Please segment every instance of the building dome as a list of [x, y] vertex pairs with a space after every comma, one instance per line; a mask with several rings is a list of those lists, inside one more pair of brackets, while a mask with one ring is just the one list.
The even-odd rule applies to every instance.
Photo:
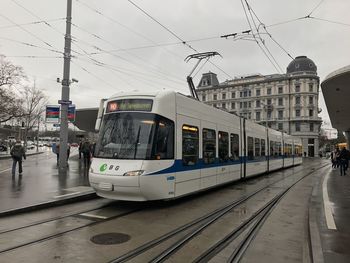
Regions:
[[317, 68], [314, 62], [306, 56], [298, 56], [291, 62], [290, 63], [287, 68], [287, 74], [292, 74], [300, 72], [311, 72], [315, 74], [317, 73]]

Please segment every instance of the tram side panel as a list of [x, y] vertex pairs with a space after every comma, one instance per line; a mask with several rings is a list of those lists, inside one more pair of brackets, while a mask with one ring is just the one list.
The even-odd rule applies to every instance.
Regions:
[[284, 163], [284, 167], [290, 167], [294, 165], [293, 150], [292, 152], [293, 146], [293, 140], [292, 136], [285, 134], [283, 134], [283, 151]]

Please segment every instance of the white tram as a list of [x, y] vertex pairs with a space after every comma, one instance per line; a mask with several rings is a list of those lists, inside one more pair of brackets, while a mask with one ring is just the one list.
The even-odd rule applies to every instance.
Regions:
[[[99, 196], [111, 199], [141, 201], [175, 198], [213, 187], [222, 184], [286, 167], [297, 165], [302, 162], [301, 139], [265, 127], [219, 109], [214, 108], [184, 95], [169, 91], [161, 91], [152, 93], [142, 92], [125, 93], [118, 94], [107, 100], [98, 113], [101, 117], [96, 124], [99, 129], [99, 137], [91, 166], [89, 179], [91, 185]], [[106, 107], [102, 117], [103, 107]]]

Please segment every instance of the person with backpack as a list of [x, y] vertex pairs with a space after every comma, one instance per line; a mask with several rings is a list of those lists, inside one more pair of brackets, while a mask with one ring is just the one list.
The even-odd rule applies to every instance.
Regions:
[[12, 175], [15, 176], [16, 166], [18, 161], [19, 167], [19, 176], [22, 176], [23, 169], [22, 168], [22, 158], [26, 159], [25, 149], [24, 148], [21, 144], [21, 141], [18, 140], [12, 148], [10, 152], [10, 154], [13, 160], [12, 171]]

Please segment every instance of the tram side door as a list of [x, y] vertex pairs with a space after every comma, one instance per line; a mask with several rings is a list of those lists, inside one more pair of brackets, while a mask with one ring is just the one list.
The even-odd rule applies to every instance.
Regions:
[[183, 195], [200, 189], [200, 154], [201, 150], [200, 139], [201, 133], [200, 120], [183, 115], [177, 114], [177, 130], [176, 134], [177, 159], [177, 166], [175, 178], [175, 196]]

